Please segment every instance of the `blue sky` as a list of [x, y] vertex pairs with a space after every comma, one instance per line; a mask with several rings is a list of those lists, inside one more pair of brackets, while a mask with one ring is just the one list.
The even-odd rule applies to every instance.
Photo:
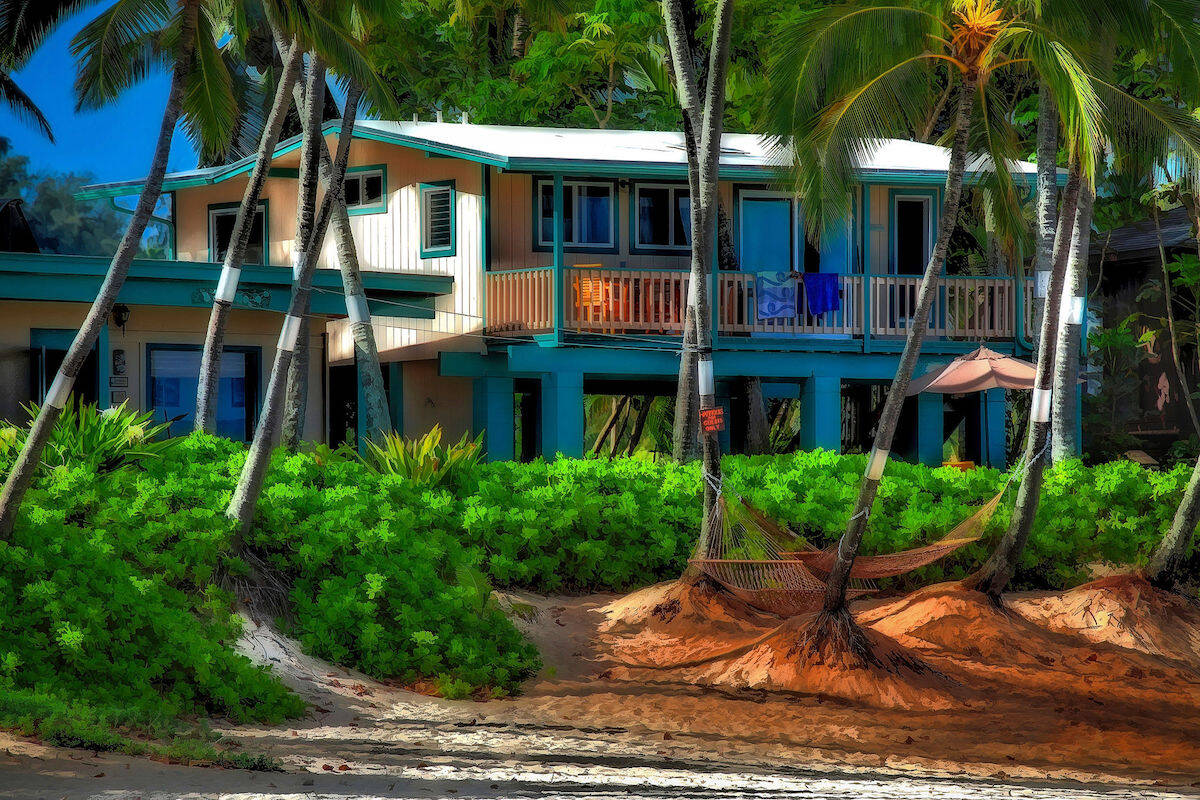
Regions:
[[[144, 177], [152, 154], [169, 83], [166, 73], [156, 74], [132, 89], [115, 104], [100, 111], [76, 113], [73, 92], [75, 66], [70, 51], [70, 40], [105, 4], [97, 4], [64, 23], [45, 43], [27, 66], [15, 75], [18, 84], [37, 103], [49, 120], [56, 139], [53, 145], [35, 128], [18, 119], [6, 110], [0, 110], [0, 135], [11, 139], [15, 152], [30, 157], [34, 169], [39, 171], [84, 172], [93, 174], [98, 182]], [[189, 169], [197, 165], [197, 155], [181, 131], [175, 135], [169, 162], [169, 170]]]

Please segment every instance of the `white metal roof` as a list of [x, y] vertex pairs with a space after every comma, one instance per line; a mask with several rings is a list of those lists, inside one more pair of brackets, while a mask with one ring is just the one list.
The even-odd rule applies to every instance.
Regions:
[[[484, 125], [450, 122], [411, 122], [363, 120], [355, 124], [355, 135], [439, 154], [468, 159], [514, 171], [559, 171], [617, 177], [645, 175], [686, 176], [686, 157], [682, 133], [670, 131], [611, 130]], [[949, 163], [949, 149], [935, 145], [898, 139], [882, 139], [859, 168], [864, 178], [940, 181]], [[722, 138], [720, 169], [722, 179], [763, 179], [784, 165], [791, 157], [762, 136], [727, 132]], [[165, 180], [164, 190], [215, 183], [249, 171], [254, 157], [248, 157], [232, 164], [170, 173]], [[78, 194], [82, 198], [112, 196], [139, 191], [142, 180], [90, 185]], [[1016, 174], [1030, 179], [1036, 174], [1036, 164], [1018, 161], [1011, 166]], [[280, 143], [276, 156], [297, 148], [297, 136]], [[326, 132], [337, 131], [336, 121], [325, 125]], [[968, 170], [978, 170], [982, 163], [969, 165]]]

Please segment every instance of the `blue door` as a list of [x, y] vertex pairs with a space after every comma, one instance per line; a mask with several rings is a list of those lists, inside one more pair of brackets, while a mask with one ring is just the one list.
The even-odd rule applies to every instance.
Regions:
[[788, 198], [743, 195], [741, 199], [740, 244], [741, 267], [745, 271], [791, 271], [793, 267], [793, 247], [795, 230], [792, 203]]

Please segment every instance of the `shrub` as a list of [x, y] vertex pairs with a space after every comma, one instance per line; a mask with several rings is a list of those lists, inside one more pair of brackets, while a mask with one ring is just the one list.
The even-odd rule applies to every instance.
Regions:
[[366, 453], [362, 459], [365, 464], [376, 472], [404, 477], [421, 484], [436, 486], [458, 487], [465, 476], [471, 473], [481, 460], [482, 448], [482, 436], [470, 441], [466, 433], [455, 445], [441, 446], [443, 432], [440, 425], [436, 425], [422, 437], [410, 441], [395, 433], [387, 433], [381, 446], [369, 440], [365, 441]]

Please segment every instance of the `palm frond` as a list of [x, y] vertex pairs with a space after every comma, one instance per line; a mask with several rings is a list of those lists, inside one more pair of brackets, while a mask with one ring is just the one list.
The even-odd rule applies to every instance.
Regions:
[[1108, 127], [1122, 172], [1130, 173], [1139, 172], [1145, 174], [1169, 161], [1173, 164], [1172, 177], [1189, 191], [1195, 192], [1200, 186], [1200, 120], [1186, 111], [1162, 101], [1136, 97], [1109, 83], [1098, 80], [1094, 82], [1105, 107]]
[[169, 0], [119, 0], [84, 27], [73, 40], [71, 48], [78, 65], [75, 87], [77, 110], [96, 109], [114, 100], [126, 89], [145, 77], [155, 49], [154, 40], [162, 36], [174, 18], [174, 9]]
[[42, 112], [34, 102], [16, 83], [8, 72], [0, 70], [0, 102], [16, 117], [38, 128], [46, 138], [53, 142], [54, 138], [48, 121]]
[[212, 162], [219, 159], [228, 149], [238, 116], [238, 106], [234, 95], [232, 78], [215, 38], [212, 23], [207, 15], [200, 14], [197, 21], [192, 69], [188, 73], [184, 89], [183, 108], [183, 122], [185, 131], [204, 161]]
[[24, 65], [45, 39], [61, 22], [83, 9], [94, 4], [98, 0], [0, 0], [0, 52], [11, 69], [17, 69]]

